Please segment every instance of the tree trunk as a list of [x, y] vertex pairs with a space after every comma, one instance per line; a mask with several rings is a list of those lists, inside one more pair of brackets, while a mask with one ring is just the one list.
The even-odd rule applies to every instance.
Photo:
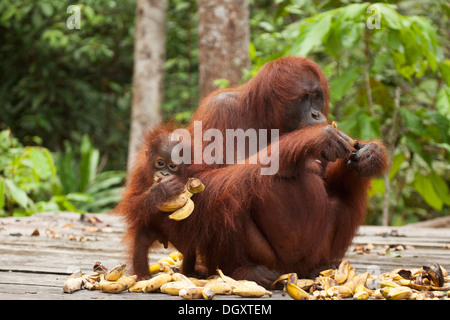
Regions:
[[223, 78], [228, 80], [230, 86], [239, 84], [242, 78], [242, 70], [246, 68], [250, 69], [249, 45], [250, 38], [249, 21], [249, 7], [248, 0], [198, 0], [199, 30], [198, 28], [199, 56], [200, 95], [203, 97], [216, 88], [213, 84], [214, 80]]
[[166, 35], [166, 16], [167, 0], [137, 0], [134, 53], [133, 91], [131, 123], [128, 156], [128, 170], [130, 170], [142, 140], [143, 133], [161, 121], [161, 115], [160, 108], [163, 98], [164, 65], [165, 57]]

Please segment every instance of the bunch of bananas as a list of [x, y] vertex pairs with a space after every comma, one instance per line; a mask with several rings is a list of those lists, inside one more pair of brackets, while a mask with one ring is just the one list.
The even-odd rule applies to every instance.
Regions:
[[181, 194], [171, 197], [167, 199], [159, 205], [158, 204], [158, 209], [163, 212], [174, 212], [168, 218], [178, 221], [185, 219], [193, 212], [194, 208], [194, 203], [191, 198], [194, 193], [198, 193], [202, 192], [206, 188], [203, 184], [199, 179], [195, 178], [189, 178], [185, 186], [184, 190]]

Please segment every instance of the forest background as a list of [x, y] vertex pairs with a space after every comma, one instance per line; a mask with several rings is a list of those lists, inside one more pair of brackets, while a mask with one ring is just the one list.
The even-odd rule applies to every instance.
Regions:
[[[366, 224], [398, 225], [450, 215], [450, 58], [450, 5], [446, 0], [392, 1], [373, 4], [346, 0], [313, 1], [293, 0], [198, 1], [178, 0], [143, 1], [125, 0], [86, 0], [78, 2], [53, 0], [0, 0], [0, 215], [27, 215], [44, 211], [107, 212], [120, 199], [130, 146], [142, 132], [133, 126], [139, 105], [135, 95], [139, 91], [152, 93], [151, 111], [144, 112], [147, 125], [169, 117], [186, 124], [202, 97], [213, 88], [235, 85], [246, 81], [266, 62], [285, 55], [307, 56], [320, 65], [330, 83], [331, 101], [331, 118], [337, 122], [341, 130], [358, 139], [384, 139], [391, 161], [391, 169], [387, 174], [374, 181], [368, 195], [371, 199]], [[135, 69], [146, 50], [155, 53], [149, 67], [150, 73], [139, 78]], [[230, 41], [228, 28], [219, 25], [224, 21], [236, 27], [240, 41]], [[220, 33], [215, 42], [207, 37], [215, 27]], [[234, 58], [220, 56], [224, 48], [235, 54]], [[77, 11], [67, 10], [70, 5], [75, 5], [79, 15], [79, 30], [76, 25]], [[150, 28], [144, 24], [146, 19], [155, 25]], [[148, 43], [148, 36], [156, 38]]]

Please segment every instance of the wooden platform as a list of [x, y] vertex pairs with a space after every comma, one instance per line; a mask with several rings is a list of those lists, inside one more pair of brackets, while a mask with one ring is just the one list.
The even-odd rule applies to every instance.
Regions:
[[[124, 292], [116, 295], [93, 291], [83, 290], [68, 294], [63, 293], [62, 285], [69, 274], [80, 269], [85, 273], [91, 273], [93, 264], [98, 261], [110, 268], [124, 261], [123, 247], [120, 242], [123, 230], [122, 222], [116, 217], [107, 214], [87, 215], [81, 222], [79, 213], [43, 213], [25, 218], [0, 218], [0, 299], [143, 299], [147, 300], [162, 299], [180, 299], [162, 294], [144, 294]], [[347, 255], [352, 266], [356, 267], [358, 273], [368, 270], [373, 273], [390, 271], [398, 267], [416, 268], [435, 263], [439, 263], [450, 271], [450, 228], [385, 227], [362, 226]], [[174, 249], [159, 249], [151, 255], [151, 264]], [[353, 251], [353, 248], [370, 244], [366, 254], [359, 254]], [[277, 290], [273, 296], [260, 299], [291, 299]], [[394, 247], [400, 244], [404, 250], [398, 251], [391, 250], [386, 255], [386, 246]], [[98, 217], [101, 222], [94, 224], [86, 217]], [[217, 299], [239, 299], [239, 297], [234, 296], [218, 296]]]

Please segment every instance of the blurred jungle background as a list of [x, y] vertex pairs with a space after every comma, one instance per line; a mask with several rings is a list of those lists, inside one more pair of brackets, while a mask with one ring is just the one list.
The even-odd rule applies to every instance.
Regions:
[[[133, 0], [86, 0], [77, 2], [54, 0], [0, 0], [0, 216], [25, 215], [46, 211], [107, 212], [118, 202], [126, 173], [129, 146], [133, 137], [135, 117], [144, 114], [147, 126], [162, 119], [174, 118], [183, 123], [189, 120], [201, 97], [214, 88], [236, 85], [249, 79], [265, 62], [286, 55], [307, 56], [319, 64], [329, 81], [331, 96], [331, 118], [350, 136], [361, 139], [384, 139], [391, 159], [391, 171], [374, 181], [368, 195], [371, 199], [366, 224], [400, 225], [450, 215], [450, 58], [450, 4], [447, 0], [393, 1], [373, 4], [346, 0], [311, 1], [301, 0], [190, 1], [186, 0], [137, 1]], [[151, 72], [143, 75], [133, 69], [139, 64]], [[152, 110], [142, 111], [137, 96]], [[229, 41], [231, 33], [240, 35], [239, 41]], [[221, 55], [226, 48], [234, 57]], [[145, 100], [146, 91], [154, 101]], [[75, 11], [67, 8], [75, 4]]]

